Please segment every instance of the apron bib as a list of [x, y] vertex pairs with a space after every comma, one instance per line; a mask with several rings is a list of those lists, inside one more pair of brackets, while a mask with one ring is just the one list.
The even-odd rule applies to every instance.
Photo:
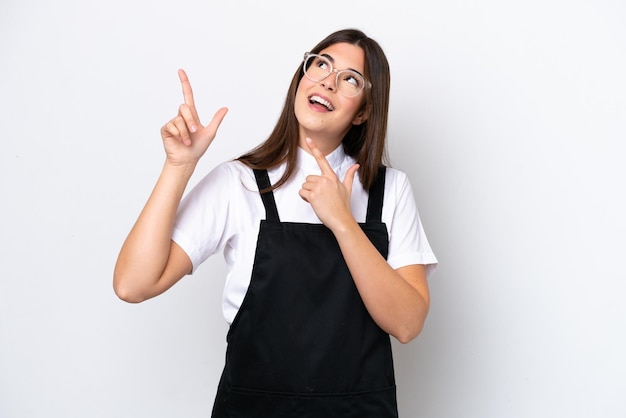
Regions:
[[[347, 417], [376, 418], [397, 417], [396, 394], [390, 336], [377, 326], [367, 311], [351, 276], [334, 235], [326, 226], [319, 224], [280, 222], [273, 192], [260, 194], [266, 210], [266, 220], [261, 221], [250, 285], [242, 304], [228, 332], [226, 362], [219, 385], [212, 416], [216, 418], [284, 417], [309, 418]], [[370, 191], [366, 222], [359, 225], [385, 259], [388, 251], [387, 230], [381, 219], [385, 174], [384, 166]], [[259, 190], [269, 188], [270, 180], [266, 170], [254, 170]]]

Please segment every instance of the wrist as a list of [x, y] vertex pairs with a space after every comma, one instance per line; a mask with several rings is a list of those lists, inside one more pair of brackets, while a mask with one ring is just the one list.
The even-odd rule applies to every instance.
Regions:
[[350, 216], [335, 223], [329, 228], [337, 238], [348, 235], [352, 233], [356, 230], [360, 230], [360, 228], [354, 217]]
[[164, 174], [172, 175], [177, 177], [186, 178], [187, 180], [191, 177], [195, 170], [197, 163], [187, 163], [177, 164], [173, 163], [166, 159], [162, 170]]

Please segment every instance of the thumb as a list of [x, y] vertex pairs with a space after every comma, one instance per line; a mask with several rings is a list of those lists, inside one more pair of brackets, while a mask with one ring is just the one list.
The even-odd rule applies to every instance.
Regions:
[[350, 167], [347, 171], [343, 181], [342, 183], [349, 193], [350, 195], [351, 193], [352, 187], [355, 175], [360, 166], [359, 164], [354, 164], [354, 165]]
[[207, 127], [214, 136], [220, 125], [228, 111], [228, 108], [224, 107], [222, 107], [215, 113], [211, 121], [207, 126]]

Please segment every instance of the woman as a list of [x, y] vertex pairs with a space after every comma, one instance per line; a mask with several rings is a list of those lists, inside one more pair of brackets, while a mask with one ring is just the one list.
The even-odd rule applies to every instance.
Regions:
[[184, 71], [179, 71], [184, 100], [176, 116], [161, 129], [167, 157], [157, 184], [121, 250], [113, 277], [116, 294], [128, 302], [139, 302], [162, 293], [215, 252], [223, 249], [229, 269], [223, 300], [224, 315], [230, 324], [226, 362], [213, 409], [213, 417], [318, 417], [345, 416], [382, 418], [397, 416], [394, 375], [389, 334], [406, 344], [420, 333], [429, 308], [427, 274], [437, 263], [425, 237], [407, 177], [400, 171], [383, 167], [390, 82], [388, 63], [380, 45], [358, 30], [341, 30], [330, 35], [308, 53], [293, 77], [279, 121], [267, 140], [251, 152], [216, 167], [180, 202], [197, 163], [212, 141], [228, 109], [218, 109], [209, 125], [201, 125], [190, 84]]

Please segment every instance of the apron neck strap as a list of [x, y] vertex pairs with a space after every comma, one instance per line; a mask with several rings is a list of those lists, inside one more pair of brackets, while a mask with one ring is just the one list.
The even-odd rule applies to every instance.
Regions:
[[[378, 174], [369, 191], [368, 208], [367, 206], [366, 222], [381, 222], [383, 202], [386, 170], [386, 166], [381, 166], [379, 170]], [[271, 184], [267, 170], [263, 169], [253, 169], [258, 188], [266, 211], [266, 220], [280, 222], [276, 204], [272, 190], [262, 192], [270, 188]]]
[[366, 218], [366, 222], [381, 222], [383, 204], [386, 168], [385, 166], [381, 166], [373, 183], [369, 190], [369, 197]]
[[268, 173], [266, 169], [253, 169], [258, 188], [266, 211], [266, 219], [269, 221], [273, 221], [280, 222], [275, 200], [272, 190], [268, 190], [271, 186], [271, 185]]

